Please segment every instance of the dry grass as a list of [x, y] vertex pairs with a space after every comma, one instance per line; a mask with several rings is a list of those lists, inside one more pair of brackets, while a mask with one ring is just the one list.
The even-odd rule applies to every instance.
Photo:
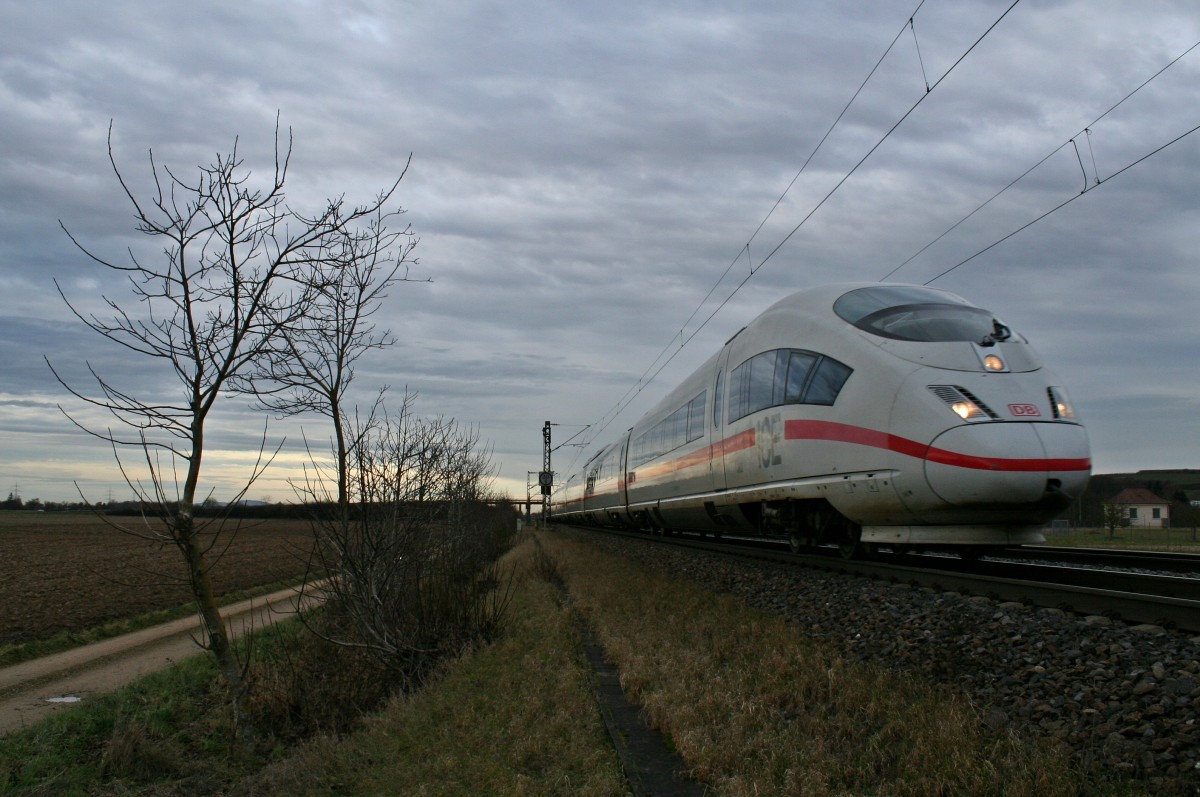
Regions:
[[600, 797], [625, 794], [617, 758], [609, 743], [587, 679], [570, 613], [559, 604], [556, 589], [536, 574], [533, 541], [527, 538], [501, 562], [516, 569], [506, 631], [494, 644], [472, 651], [448, 665], [426, 690], [394, 701], [368, 728], [341, 743], [322, 737], [296, 755], [267, 770], [245, 793], [260, 795], [476, 795], [588, 795]]
[[1063, 546], [1157, 551], [1177, 553], [1200, 553], [1200, 532], [1193, 528], [1161, 529], [1126, 527], [1117, 529], [1111, 536], [1107, 529], [1089, 528], [1073, 528], [1067, 534], [1047, 533], [1045, 544], [1051, 546]]
[[694, 777], [725, 795], [955, 794], [1052, 796], [1094, 794], [1097, 784], [1081, 784], [1060, 756], [1015, 737], [995, 738], [984, 733], [975, 710], [964, 700], [907, 678], [841, 659], [809, 641], [778, 618], [755, 612], [734, 598], [713, 595], [694, 585], [641, 571], [624, 560], [605, 555], [576, 537], [558, 533], [542, 536], [546, 548], [556, 560], [573, 597], [598, 632], [612, 660], [620, 667], [623, 684], [691, 766]]
[[[503, 560], [514, 571], [512, 601], [504, 636], [446, 663], [424, 690], [396, 700], [349, 736], [321, 735], [295, 748], [280, 744], [266, 769], [230, 758], [223, 724], [189, 703], [205, 704], [212, 664], [204, 658], [139, 683], [118, 703], [64, 716], [51, 740], [35, 751], [33, 741], [49, 738], [44, 729], [10, 737], [0, 760], [0, 786], [39, 781], [61, 794], [238, 794], [247, 797], [323, 797], [363, 795], [623, 795], [626, 787], [595, 702], [571, 612], [562, 606], [553, 579], [560, 575], [604, 642], [630, 690], [713, 794], [734, 795], [1122, 795], [1138, 793], [1125, 785], [1081, 782], [1051, 750], [1039, 750], [1017, 738], [989, 738], [970, 704], [919, 683], [834, 657], [776, 618], [749, 610], [741, 602], [648, 572], [565, 534], [540, 534], [544, 552], [528, 537]], [[138, 792], [137, 782], [165, 780]]]

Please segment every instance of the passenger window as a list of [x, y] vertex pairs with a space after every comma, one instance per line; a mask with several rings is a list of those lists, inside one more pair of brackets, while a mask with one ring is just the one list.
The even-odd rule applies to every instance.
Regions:
[[688, 406], [687, 434], [686, 441], [690, 442], [704, 436], [706, 392], [702, 392], [690, 402]]
[[[703, 391], [690, 401], [648, 429], [632, 441], [631, 467], [636, 467], [666, 454], [704, 435], [707, 391]], [[616, 460], [612, 463], [615, 474]]]

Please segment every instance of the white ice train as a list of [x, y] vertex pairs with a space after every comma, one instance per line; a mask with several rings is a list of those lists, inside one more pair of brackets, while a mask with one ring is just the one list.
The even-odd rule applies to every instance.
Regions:
[[866, 546], [956, 550], [967, 555], [990, 547], [1043, 541], [1041, 528], [1085, 489], [1092, 468], [1088, 438], [1063, 387], [1024, 338], [990, 313], [951, 293], [927, 287], [877, 283], [825, 286], [802, 291], [779, 301], [745, 327], [620, 438], [601, 449], [553, 495], [554, 517], [572, 522], [646, 529], [786, 537], [793, 545], [834, 543], [848, 556]]

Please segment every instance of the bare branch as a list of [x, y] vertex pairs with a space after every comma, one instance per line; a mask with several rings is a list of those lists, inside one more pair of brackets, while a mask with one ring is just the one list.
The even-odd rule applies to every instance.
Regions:
[[297, 253], [308, 266], [307, 281], [299, 287], [305, 297], [303, 314], [275, 318], [278, 334], [254, 372], [235, 382], [241, 390], [254, 394], [261, 406], [283, 417], [312, 412], [328, 417], [333, 425], [339, 503], [348, 502], [347, 460], [351, 443], [346, 439], [349, 409], [345, 404], [359, 358], [371, 350], [384, 348], [395, 342], [388, 330], [379, 330], [371, 320], [394, 283], [411, 281], [408, 267], [416, 262], [411, 253], [419, 241], [409, 227], [393, 230], [391, 226], [405, 211], [386, 207], [411, 163], [411, 155], [400, 177], [371, 202], [346, 211], [342, 196], [330, 201], [322, 214], [304, 220], [311, 228], [328, 228], [324, 246]]
[[[247, 689], [212, 591], [210, 572], [224, 550], [219, 540], [224, 518], [215, 525], [217, 535], [200, 539], [207, 526], [195, 517], [209, 414], [220, 397], [246, 387], [273, 369], [268, 363], [299, 346], [281, 335], [309, 318], [327, 318], [330, 286], [351, 266], [363, 265], [358, 316], [369, 317], [415, 242], [410, 231], [388, 231], [387, 220], [403, 211], [384, 210], [400, 179], [364, 205], [348, 209], [340, 196], [310, 217], [288, 206], [284, 190], [293, 144], [290, 128], [284, 144], [277, 113], [273, 175], [261, 185], [254, 185], [234, 142], [231, 149], [189, 175], [159, 163], [150, 150], [149, 169], [154, 188], [148, 200], [139, 200], [116, 162], [111, 121], [107, 143], [108, 157], [120, 188], [133, 207], [136, 231], [162, 243], [161, 257], [147, 259], [127, 250], [127, 262], [119, 263], [93, 253], [60, 224], [76, 248], [95, 264], [125, 276], [131, 299], [127, 305], [102, 296], [108, 317], [85, 313], [55, 284], [70, 311], [89, 329], [165, 370], [163, 382], [176, 390], [173, 400], [136, 395], [87, 365], [93, 384], [90, 392], [76, 387], [47, 361], [53, 376], [77, 401], [110, 414], [114, 425], [96, 429], [63, 410], [74, 425], [111, 445], [125, 481], [140, 499], [155, 504], [168, 540], [180, 551], [205, 629], [204, 645], [216, 655], [239, 717]], [[279, 449], [269, 454], [265, 425], [259, 453], [239, 495], [260, 477]], [[128, 470], [119, 453], [128, 446], [142, 451], [145, 482]], [[383, 344], [383, 338], [356, 325], [351, 339], [369, 347]], [[318, 363], [308, 360], [311, 372], [318, 373]]]

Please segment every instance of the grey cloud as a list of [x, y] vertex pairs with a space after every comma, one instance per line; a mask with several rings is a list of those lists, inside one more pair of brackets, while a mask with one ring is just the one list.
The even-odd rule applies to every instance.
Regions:
[[[0, 133], [6, 144], [0, 178], [0, 428], [35, 435], [22, 412], [56, 394], [40, 353], [78, 374], [86, 359], [145, 391], [170, 391], [152, 371], [105, 347], [65, 312], [50, 280], [57, 277], [81, 300], [128, 295], [121, 281], [88, 261], [57, 228], [60, 219], [102, 257], [156, 256], [156, 243], [140, 240], [107, 160], [105, 138], [112, 119], [117, 163], [139, 197], [150, 190], [147, 153], [186, 174], [235, 141], [257, 175], [271, 168], [275, 115], [296, 134], [288, 196], [299, 207], [314, 208], [332, 194], [361, 202], [395, 178], [411, 151], [414, 163], [397, 196], [421, 241], [414, 273], [435, 283], [397, 286], [379, 320], [401, 343], [361, 361], [357, 392], [367, 402], [383, 383], [419, 391], [419, 411], [451, 411], [495, 442], [507, 476], [519, 482], [540, 457], [538, 429], [545, 418], [589, 424], [614, 404], [673, 339], [727, 265], [731, 274], [684, 330], [687, 336], [795, 226], [1005, 8], [998, 0], [923, 6], [915, 20], [926, 79], [905, 16], [893, 3], [516, 3], [214, 3], [167, 7], [129, 0], [107, 4], [7, 5], [0, 40]], [[1096, 117], [1200, 37], [1200, 22], [1188, 0], [1143, 6], [1104, 0], [1017, 6], [775, 255], [611, 428], [621, 428], [736, 329], [785, 292], [823, 281], [879, 279], [1087, 124], [1093, 128], [1027, 178], [898, 272], [894, 280], [924, 282], [1079, 192], [1087, 175], [1104, 177], [1200, 122], [1200, 50], [1093, 126]], [[1099, 465], [1195, 464], [1179, 431], [1200, 389], [1189, 344], [1197, 335], [1195, 139], [1184, 140], [936, 282], [994, 310], [1032, 337], [1089, 415]], [[897, 47], [760, 232], [751, 235], [895, 34]], [[218, 433], [224, 446], [255, 446], [262, 418], [233, 400]]]

